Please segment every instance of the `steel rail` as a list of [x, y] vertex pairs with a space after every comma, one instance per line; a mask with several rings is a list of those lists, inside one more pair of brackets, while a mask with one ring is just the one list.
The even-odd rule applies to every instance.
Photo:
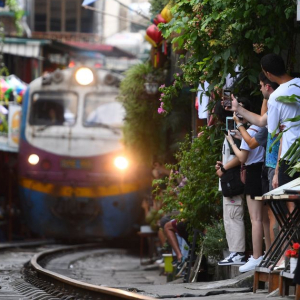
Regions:
[[34, 255], [30, 262], [33, 269], [42, 277], [47, 281], [55, 282], [61, 285], [65, 288], [69, 287], [75, 289], [82, 290], [80, 291], [86, 293], [92, 296], [97, 296], [101, 299], [109, 300], [116, 299], [141, 300], [154, 300], [155, 298], [150, 297], [130, 292], [124, 291], [120, 289], [99, 286], [82, 282], [78, 280], [72, 279], [66, 276], [47, 270], [40, 265], [39, 261], [53, 255], [55, 255], [76, 250], [81, 250], [85, 248], [94, 248], [100, 245], [90, 244], [88, 245], [62, 247], [57, 249], [49, 250], [39, 253]]

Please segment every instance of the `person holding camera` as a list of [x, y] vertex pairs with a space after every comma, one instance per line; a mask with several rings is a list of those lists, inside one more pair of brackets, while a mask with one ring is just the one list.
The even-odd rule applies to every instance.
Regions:
[[[244, 214], [244, 203], [243, 188], [239, 191], [233, 192], [228, 194], [228, 191], [223, 190], [223, 219], [227, 242], [230, 253], [229, 256], [219, 262], [218, 265], [228, 265], [237, 264], [242, 265], [246, 263], [245, 250], [245, 237]], [[239, 174], [240, 162], [231, 150], [229, 144], [225, 138], [224, 141], [222, 151], [222, 161], [217, 161], [215, 166], [216, 174], [220, 179], [220, 190], [222, 190], [221, 183], [225, 176], [235, 169], [237, 169], [237, 174]], [[226, 117], [232, 117], [232, 113], [226, 112], [219, 101], [214, 108], [214, 114], [220, 123], [224, 124], [226, 120]]]
[[[265, 151], [263, 147], [259, 146], [252, 150], [243, 138], [239, 149], [228, 131], [226, 138], [230, 144], [236, 156], [242, 164], [244, 164], [246, 168], [246, 176], [244, 193], [246, 197], [247, 204], [251, 220], [252, 228], [252, 235], [253, 255], [249, 258], [248, 262], [239, 268], [239, 272], [246, 272], [255, 269], [256, 266], [259, 265], [263, 258], [262, 251], [263, 236], [265, 236], [266, 250], [270, 247], [270, 243], [269, 220], [267, 212], [263, 207], [263, 203], [258, 201], [254, 201], [255, 196], [261, 196], [262, 194], [261, 172], [264, 161]], [[260, 127], [252, 125], [246, 130], [251, 137], [254, 137], [256, 133], [260, 131]], [[238, 122], [237, 129], [247, 123], [247, 119], [243, 118], [243, 122], [241, 123], [234, 113], [234, 120]]]
[[[262, 182], [263, 194], [268, 192], [272, 190], [278, 186], [278, 174], [275, 174], [275, 169], [277, 164], [279, 147], [279, 141], [274, 144], [269, 152], [270, 147], [276, 139], [276, 137], [272, 138], [270, 133], [268, 133], [268, 127], [261, 127], [261, 129], [255, 136], [251, 137], [244, 126], [240, 126], [239, 130], [235, 130], [236, 135], [240, 134], [252, 150], [259, 146], [263, 146], [266, 150], [265, 160], [265, 164], [262, 171]], [[277, 88], [278, 84], [269, 80], [262, 71], [259, 75], [259, 80], [260, 90], [264, 98], [263, 103], [261, 109], [261, 116], [267, 112], [267, 102], [270, 96]], [[270, 230], [271, 242], [273, 242], [278, 233], [278, 223], [275, 217], [270, 209], [269, 209], [268, 213], [270, 221]], [[239, 126], [239, 120], [236, 125]]]

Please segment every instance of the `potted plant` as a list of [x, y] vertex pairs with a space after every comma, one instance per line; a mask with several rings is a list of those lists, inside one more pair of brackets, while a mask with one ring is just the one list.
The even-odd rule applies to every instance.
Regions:
[[295, 267], [296, 269], [298, 258], [300, 245], [299, 243], [295, 243], [292, 245], [292, 249], [288, 249], [285, 253], [285, 256], [289, 258], [290, 258], [290, 272], [291, 274], [294, 273]]
[[165, 74], [164, 70], [158, 69], [152, 72], [145, 75], [145, 81], [144, 86], [147, 93], [148, 94], [156, 94], [158, 91], [159, 85], [165, 81], [166, 74]]

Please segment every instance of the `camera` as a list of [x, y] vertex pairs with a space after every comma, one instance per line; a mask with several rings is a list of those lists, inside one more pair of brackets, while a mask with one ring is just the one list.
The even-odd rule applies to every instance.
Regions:
[[225, 89], [223, 91], [223, 105], [224, 109], [226, 107], [231, 108], [232, 104], [231, 106], [231, 90]]
[[227, 132], [229, 129], [229, 131], [234, 130], [236, 129], [236, 125], [233, 119], [233, 117], [226, 117], [226, 128]]

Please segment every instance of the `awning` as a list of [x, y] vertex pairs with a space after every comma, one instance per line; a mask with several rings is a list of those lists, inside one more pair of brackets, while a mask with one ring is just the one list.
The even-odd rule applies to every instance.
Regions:
[[121, 57], [129, 59], [136, 59], [136, 55], [134, 55], [126, 51], [114, 46], [105, 44], [93, 44], [85, 42], [65, 41], [64, 44], [72, 47], [82, 51], [90, 51], [97, 52], [107, 57]]
[[51, 41], [43, 40], [24, 39], [24, 38], [19, 39], [17, 38], [5, 38], [4, 41], [3, 49], [3, 53], [13, 55], [25, 57], [35, 58], [39, 58], [40, 56], [40, 47], [43, 45], [51, 43]]

